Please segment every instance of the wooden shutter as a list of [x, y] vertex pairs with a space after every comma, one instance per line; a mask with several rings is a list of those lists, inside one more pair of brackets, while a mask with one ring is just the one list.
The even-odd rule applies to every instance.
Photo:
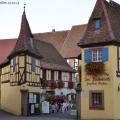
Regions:
[[91, 56], [90, 49], [88, 49], [84, 51], [84, 58], [85, 62], [90, 62], [91, 60]]
[[108, 61], [108, 48], [102, 48], [102, 61]]

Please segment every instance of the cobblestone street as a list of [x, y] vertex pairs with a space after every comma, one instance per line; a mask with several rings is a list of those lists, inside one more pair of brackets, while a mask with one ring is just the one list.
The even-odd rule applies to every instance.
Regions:
[[0, 120], [76, 120], [76, 116], [71, 116], [70, 114], [66, 113], [58, 113], [47, 115], [40, 115], [32, 116], [28, 117], [30, 116], [27, 117], [15, 116], [5, 112], [1, 111], [0, 112]]

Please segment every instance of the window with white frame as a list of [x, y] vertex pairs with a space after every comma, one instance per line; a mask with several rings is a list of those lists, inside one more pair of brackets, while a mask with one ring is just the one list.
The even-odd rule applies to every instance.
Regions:
[[67, 72], [62, 72], [62, 80], [65, 81], [69, 81], [69, 73]]
[[79, 59], [78, 61], [78, 59], [74, 59], [74, 69], [77, 70], [78, 70]]
[[54, 80], [57, 81], [58, 79], [58, 71], [54, 71]]
[[46, 70], [46, 78], [47, 80], [51, 80], [51, 70]]
[[72, 81], [75, 82], [76, 82], [76, 74], [74, 73], [72, 73]]
[[101, 62], [102, 60], [102, 50], [98, 48], [99, 49], [92, 49], [92, 62]]
[[67, 88], [68, 86], [68, 82], [64, 82], [64, 87]]

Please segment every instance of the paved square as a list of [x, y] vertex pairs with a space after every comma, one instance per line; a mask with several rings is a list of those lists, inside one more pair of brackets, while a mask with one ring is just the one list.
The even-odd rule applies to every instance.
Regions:
[[56, 113], [48, 115], [41, 115], [29, 116], [25, 117], [19, 116], [15, 116], [5, 112], [1, 111], [0, 112], [0, 120], [76, 120], [76, 116], [72, 116], [67, 113], [68, 112], [64, 113]]

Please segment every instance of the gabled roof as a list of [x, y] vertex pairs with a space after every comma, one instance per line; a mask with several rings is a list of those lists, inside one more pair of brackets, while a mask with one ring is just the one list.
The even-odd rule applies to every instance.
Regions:
[[65, 40], [69, 31], [67, 30], [65, 31], [56, 31], [50, 32], [40, 33], [36, 33], [34, 34], [34, 38], [40, 40], [50, 43], [59, 51], [60, 51]]
[[81, 50], [80, 49], [77, 45], [77, 44], [79, 41], [83, 36], [85, 32], [87, 25], [87, 24], [83, 25], [78, 25], [72, 26], [71, 30], [63, 31], [48, 32], [44, 33], [38, 33], [34, 34], [34, 38], [36, 38], [36, 39], [44, 41], [52, 44], [64, 58], [76, 58], [81, 54]]
[[[97, 0], [97, 2], [90, 18], [88, 24], [85, 34], [82, 40], [81, 39], [78, 45], [81, 47], [88, 47], [92, 46], [107, 45], [111, 44], [120, 45], [120, 5], [113, 1], [108, 2], [105, 0]], [[94, 20], [100, 18], [101, 20], [101, 28], [97, 30], [94, 29]]]
[[67, 36], [64, 42], [60, 51], [61, 55], [65, 58], [76, 58], [81, 54], [81, 50], [77, 45], [80, 39], [82, 39], [83, 36], [85, 32], [87, 25], [86, 24], [84, 25], [77, 25], [72, 27]]
[[34, 46], [38, 49], [39, 53], [42, 57], [41, 62], [41, 67], [43, 68], [57, 70], [68, 71], [75, 72], [75, 70], [73, 70], [65, 60], [59, 53], [52, 44], [44, 42], [45, 41], [38, 40], [34, 40], [33, 42]]

